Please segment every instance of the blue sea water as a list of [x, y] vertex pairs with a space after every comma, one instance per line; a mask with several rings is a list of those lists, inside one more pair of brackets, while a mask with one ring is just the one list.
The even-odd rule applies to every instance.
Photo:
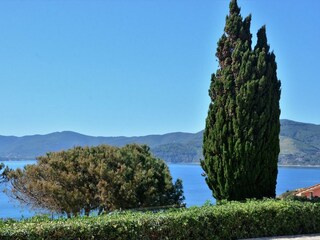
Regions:
[[[212, 197], [211, 192], [207, 186], [204, 179], [200, 174], [204, 172], [199, 165], [175, 164], [169, 164], [169, 167], [174, 180], [180, 178], [183, 180], [184, 194], [186, 198], [185, 201], [188, 207], [193, 206], [202, 206], [208, 199], [211, 203], [215, 203], [215, 199]], [[289, 167], [279, 167], [279, 170], [277, 182], [277, 187], [276, 191], [278, 195], [286, 191], [309, 186], [320, 183], [320, 168]], [[1, 184], [0, 189], [0, 218], [13, 218], [17, 219], [31, 217], [37, 213], [33, 210], [29, 209], [25, 206], [21, 207], [18, 202], [11, 200], [6, 194], [2, 192], [5, 186]], [[12, 168], [16, 168], [35, 163], [34, 159], [24, 161], [6, 161], [5, 164]]]
[[[20, 206], [19, 202], [15, 201], [11, 198], [5, 193], [4, 192], [5, 189], [8, 189], [6, 184], [0, 184], [0, 218], [13, 218], [17, 219], [30, 217], [36, 214], [35, 213], [35, 212], [29, 208], [25, 206]], [[25, 160], [21, 161], [4, 161], [3, 163], [10, 168], [14, 169], [18, 168], [22, 168], [26, 165], [31, 164], [33, 164], [37, 161], [33, 160]]]

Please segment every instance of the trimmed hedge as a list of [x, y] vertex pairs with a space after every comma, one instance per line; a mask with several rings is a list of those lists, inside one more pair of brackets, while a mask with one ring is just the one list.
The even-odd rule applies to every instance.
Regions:
[[244, 238], [302, 234], [320, 232], [320, 203], [305, 203], [294, 201], [265, 200], [263, 201], [250, 201], [245, 203], [233, 202], [215, 206], [211, 206], [195, 207], [187, 209], [181, 209], [157, 213], [125, 212], [112, 214], [96, 217], [83, 217], [68, 219], [61, 219], [51, 220], [47, 218], [35, 218], [19, 221], [0, 221], [0, 239], [12, 239], [19, 240], [26, 239], [30, 240], [35, 239], [119, 239], [151, 239], [239, 239]]

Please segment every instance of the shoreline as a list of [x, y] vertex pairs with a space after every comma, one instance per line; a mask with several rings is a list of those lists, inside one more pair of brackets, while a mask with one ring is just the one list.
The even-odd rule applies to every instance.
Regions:
[[298, 168], [320, 168], [320, 165], [288, 165], [278, 164], [278, 167], [283, 167]]
[[[282, 164], [278, 164], [278, 167], [296, 168], [320, 168], [320, 165], [300, 165]], [[200, 162], [166, 162], [167, 164], [178, 165], [199, 165], [200, 167]], [[25, 161], [36, 161], [36, 159], [11, 159], [9, 160], [0, 160], [0, 162], [11, 162], [16, 161], [14, 162]]]

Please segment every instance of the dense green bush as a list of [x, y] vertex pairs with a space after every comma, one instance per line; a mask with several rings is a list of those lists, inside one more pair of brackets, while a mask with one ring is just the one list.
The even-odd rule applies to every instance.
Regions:
[[47, 218], [35, 218], [16, 222], [10, 221], [6, 222], [4, 221], [0, 222], [0, 239], [14, 239], [16, 240], [25, 239], [122, 239], [234, 239], [256, 237], [299, 234], [320, 232], [320, 204], [314, 203], [305, 203], [294, 201], [267, 200], [263, 201], [250, 201], [246, 203], [240, 203], [234, 202], [216, 206], [206, 206], [175, 210], [157, 213], [125, 212], [106, 215], [95, 217], [85, 217], [69, 219], [61, 219], [51, 220]]
[[46, 209], [58, 213], [65, 214], [69, 217], [79, 215], [83, 212], [87, 215], [94, 210], [109, 212], [118, 209], [128, 209], [172, 205], [181, 205], [184, 199], [183, 194], [182, 181], [178, 178], [174, 184], [168, 167], [164, 161], [154, 157], [151, 153], [149, 147], [145, 145], [129, 144], [123, 147], [116, 147], [104, 145], [92, 147], [75, 147], [66, 151], [48, 153], [44, 156], [38, 157], [36, 164], [28, 165], [21, 169], [7, 171], [6, 178], [10, 183], [11, 191], [9, 195], [21, 202], [35, 208]]

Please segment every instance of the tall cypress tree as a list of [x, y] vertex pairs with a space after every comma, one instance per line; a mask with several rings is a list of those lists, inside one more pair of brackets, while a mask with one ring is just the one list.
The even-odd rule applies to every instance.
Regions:
[[211, 99], [204, 134], [204, 142], [203, 146], [204, 160], [200, 162], [206, 174], [206, 181], [216, 199], [239, 200], [250, 198], [275, 197], [275, 192], [277, 173], [277, 164], [279, 152], [280, 110], [279, 106], [280, 94], [280, 82], [277, 77], [277, 67], [274, 53], [269, 51], [270, 47], [267, 42], [265, 25], [257, 32], [257, 43], [253, 50], [250, 29], [251, 15], [243, 19], [240, 14], [240, 10], [236, 0], [231, 0], [229, 7], [230, 11], [227, 17], [224, 33], [218, 42], [216, 55], [219, 61], [219, 67], [215, 74], [212, 74], [209, 95]]

